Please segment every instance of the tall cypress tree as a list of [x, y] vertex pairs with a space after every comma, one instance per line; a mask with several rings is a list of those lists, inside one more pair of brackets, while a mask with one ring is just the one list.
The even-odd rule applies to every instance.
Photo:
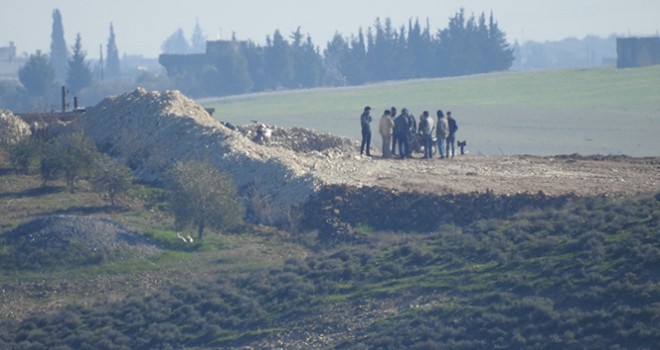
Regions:
[[400, 58], [403, 54], [403, 49], [398, 46], [399, 37], [394, 29], [390, 18], [385, 18], [385, 23], [383, 26], [377, 17], [375, 24], [375, 32], [372, 43], [367, 54], [367, 66], [370, 72], [369, 77], [375, 81], [396, 79], [398, 69], [399, 69], [401, 60]]
[[25, 65], [20, 68], [18, 72], [19, 80], [25, 88], [30, 96], [35, 97], [41, 97], [48, 98], [54, 94], [56, 83], [54, 70], [48, 60], [46, 55], [43, 55], [39, 50], [35, 54], [30, 55]]
[[339, 33], [335, 33], [331, 41], [328, 42], [323, 54], [323, 60], [325, 67], [325, 73], [324, 82], [331, 85], [347, 85], [347, 66], [346, 62], [350, 53], [350, 49], [348, 44], [344, 38]]
[[310, 36], [308, 34], [306, 41], [300, 48], [300, 55], [299, 60], [296, 64], [296, 68], [298, 79], [303, 87], [314, 87], [320, 85], [322, 72], [323, 68], [322, 63], [322, 58], [319, 53], [317, 48], [314, 45]]
[[501, 31], [491, 15], [488, 26], [483, 12], [477, 21], [473, 15], [466, 19], [464, 11], [462, 8], [455, 16], [450, 19], [448, 28], [441, 31], [438, 36], [438, 57], [444, 59], [444, 63], [440, 68], [440, 75], [445, 76], [449, 75], [453, 76], [505, 70], [511, 67], [513, 60], [513, 51], [506, 41], [505, 34]]
[[278, 30], [276, 30], [271, 41], [267, 37], [266, 58], [266, 70], [271, 80], [269, 88], [290, 87], [292, 83], [293, 73], [293, 53], [290, 44], [284, 38]]
[[510, 68], [514, 60], [513, 49], [506, 40], [506, 36], [504, 32], [500, 30], [496, 21], [494, 19], [491, 11], [488, 27], [488, 36], [489, 40], [486, 49], [486, 55], [490, 58], [486, 63], [488, 71], [497, 71], [506, 70]]
[[68, 73], [66, 83], [71, 93], [75, 95], [82, 89], [91, 85], [92, 79], [91, 71], [88, 64], [85, 60], [87, 53], [82, 49], [81, 36], [78, 32], [76, 37], [76, 41], [72, 49], [72, 56], [68, 62]]
[[190, 49], [190, 45], [188, 41], [185, 37], [183, 30], [179, 27], [175, 32], [168, 37], [161, 45], [162, 53], [169, 54], [185, 54], [189, 53]]
[[309, 35], [304, 39], [299, 26], [296, 31], [292, 33], [291, 38], [294, 40], [291, 46], [293, 53], [293, 65], [294, 69], [292, 83], [292, 87], [313, 87], [319, 85], [321, 77], [322, 63], [321, 58]]
[[196, 22], [191, 39], [191, 53], [204, 53], [206, 50], [206, 40], [203, 35], [198, 19]]
[[64, 82], [67, 74], [67, 70], [68, 52], [66, 42], [64, 36], [64, 32], [61, 13], [60, 13], [59, 9], [55, 9], [52, 14], [53, 21], [52, 28], [50, 50], [50, 62], [55, 72], [56, 80], [60, 82]]
[[349, 84], [354, 85], [364, 84], [369, 79], [369, 73], [367, 69], [367, 48], [362, 28], [360, 28], [357, 37], [352, 37], [350, 44], [350, 53], [348, 57], [348, 65], [346, 71], [346, 75]]
[[116, 78], [120, 76], [120, 71], [119, 54], [116, 46], [115, 39], [113, 24], [111, 22], [110, 27], [110, 34], [108, 39], [107, 48], [106, 66], [105, 75], [110, 78]]

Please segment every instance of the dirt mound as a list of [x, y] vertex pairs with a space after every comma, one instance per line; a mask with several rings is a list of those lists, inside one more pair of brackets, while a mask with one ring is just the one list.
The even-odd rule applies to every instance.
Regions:
[[282, 147], [267, 147], [254, 143], [240, 132], [229, 128], [212, 118], [204, 108], [177, 91], [149, 92], [141, 88], [132, 92], [107, 98], [90, 109], [73, 123], [71, 128], [82, 130], [104, 151], [126, 161], [140, 180], [151, 182], [161, 181], [163, 172], [170, 168], [176, 161], [191, 160], [207, 161], [230, 174], [240, 191], [247, 196], [246, 203], [251, 204], [256, 197], [262, 208], [255, 212], [260, 215], [259, 220], [268, 223], [277, 222], [287, 215], [290, 207], [302, 204], [320, 184], [305, 166], [298, 153]]
[[[272, 137], [265, 145], [269, 147], [280, 147], [292, 150], [292, 151], [305, 153], [309, 152], [336, 153], [351, 152], [356, 149], [355, 140], [348, 138], [299, 127], [289, 128], [285, 128], [273, 125], [266, 125], [272, 132]], [[236, 126], [236, 129], [249, 139], [251, 139], [256, 135], [258, 124], [249, 124], [247, 125]]]
[[0, 145], [5, 144], [14, 144], [31, 135], [30, 126], [20, 118], [16, 116], [9, 110], [0, 110]]
[[88, 216], [49, 216], [28, 222], [0, 236], [3, 249], [0, 255], [1, 266], [22, 269], [35, 269], [45, 267], [92, 264], [120, 259], [143, 259], [161, 251], [156, 246], [143, 236], [134, 230], [107, 219]]

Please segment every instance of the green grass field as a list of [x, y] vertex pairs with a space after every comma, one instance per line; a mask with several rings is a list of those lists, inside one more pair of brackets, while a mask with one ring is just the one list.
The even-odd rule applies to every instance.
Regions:
[[468, 151], [473, 154], [496, 155], [526, 154], [543, 155], [566, 154], [623, 154], [633, 156], [660, 156], [660, 66], [644, 68], [618, 70], [613, 68], [532, 72], [512, 72], [453, 78], [428, 79], [381, 83], [356, 87], [326, 88], [266, 93], [199, 100], [202, 106], [215, 108], [215, 118], [237, 124], [245, 124], [253, 120], [286, 127], [299, 126], [351, 137], [356, 139], [360, 137], [359, 116], [365, 104], [372, 107], [374, 139], [373, 146], [379, 148], [380, 142], [376, 124], [384, 109], [395, 105], [399, 110], [406, 106], [417, 117], [424, 110], [429, 110], [434, 116], [437, 109], [450, 110], [459, 123], [458, 140], [468, 140]]

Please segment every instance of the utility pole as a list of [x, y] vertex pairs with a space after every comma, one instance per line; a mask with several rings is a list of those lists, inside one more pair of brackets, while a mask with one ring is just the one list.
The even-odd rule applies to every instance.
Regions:
[[61, 97], [62, 109], [62, 113], [65, 113], [66, 111], [67, 104], [66, 101], [67, 95], [67, 91], [66, 86], [63, 85], [61, 88]]
[[99, 45], [100, 51], [99, 67], [100, 71], [100, 80], [103, 81], [104, 79], [104, 71], [103, 52], [103, 44]]

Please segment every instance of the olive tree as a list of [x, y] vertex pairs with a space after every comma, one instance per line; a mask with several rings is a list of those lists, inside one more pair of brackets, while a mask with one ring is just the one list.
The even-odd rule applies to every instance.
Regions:
[[91, 181], [93, 190], [105, 194], [110, 201], [112, 206], [115, 207], [117, 197], [125, 193], [130, 189], [133, 182], [133, 176], [129, 168], [123, 163], [105, 154], [101, 154], [96, 160], [94, 168], [92, 172]]
[[14, 144], [8, 145], [10, 164], [20, 171], [26, 174], [29, 172], [30, 167], [38, 162], [40, 158], [43, 145], [41, 142], [30, 137], [27, 137]]
[[245, 209], [231, 178], [223, 172], [204, 162], [194, 161], [177, 162], [166, 176], [170, 198], [171, 208], [175, 217], [176, 228], [183, 228], [192, 224], [197, 230], [198, 239], [202, 239], [204, 230], [207, 226], [218, 229], [232, 228], [242, 223]]
[[82, 133], [72, 133], [58, 136], [46, 147], [41, 163], [41, 174], [44, 181], [53, 180], [63, 176], [66, 182], [68, 190], [73, 194], [75, 182], [80, 176], [85, 176], [90, 175], [94, 167], [95, 161], [100, 154], [92, 141]]

